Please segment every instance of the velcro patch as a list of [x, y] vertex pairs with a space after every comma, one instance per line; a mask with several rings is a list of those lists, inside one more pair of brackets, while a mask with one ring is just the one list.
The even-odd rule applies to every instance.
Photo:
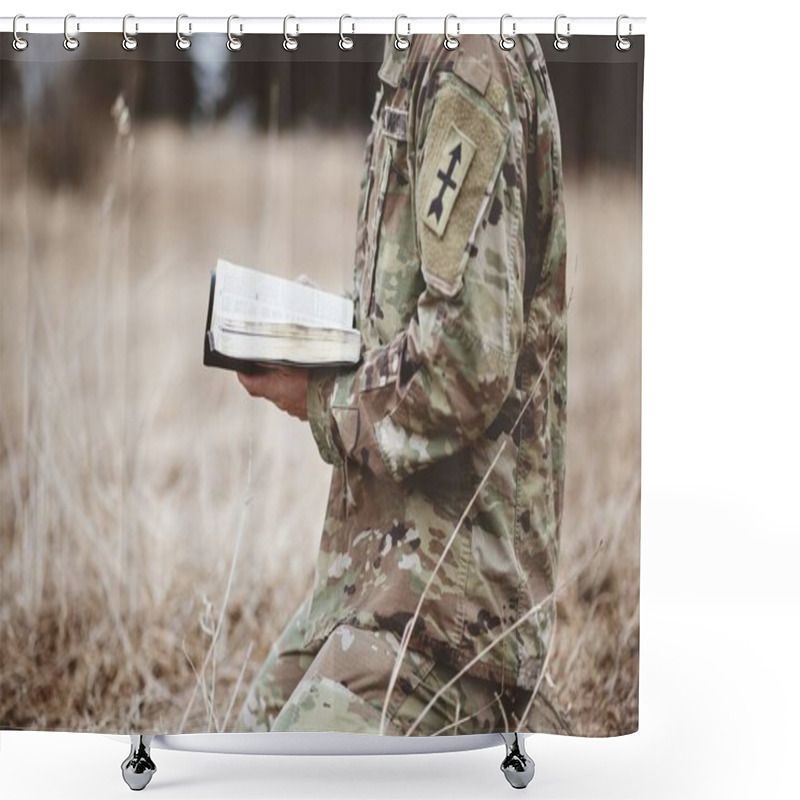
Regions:
[[446, 296], [455, 296], [461, 288], [469, 251], [468, 244], [473, 230], [487, 209], [505, 153], [510, 130], [486, 102], [457, 78], [443, 83], [435, 97], [424, 146], [424, 156], [415, 192], [418, 218], [424, 223], [420, 226], [420, 245], [423, 276], [428, 284]]
[[423, 205], [423, 222], [441, 238], [444, 234], [451, 212], [459, 195], [476, 150], [475, 144], [453, 123], [451, 123], [440, 147], [436, 170]]
[[406, 142], [408, 133], [408, 111], [387, 106], [384, 110], [383, 119], [383, 130], [385, 135]]

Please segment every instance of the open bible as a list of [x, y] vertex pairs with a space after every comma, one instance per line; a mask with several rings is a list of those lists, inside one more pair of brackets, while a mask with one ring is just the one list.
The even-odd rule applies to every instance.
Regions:
[[327, 365], [354, 364], [360, 359], [361, 335], [353, 326], [353, 302], [347, 298], [248, 268], [235, 265], [220, 259], [211, 274], [210, 290], [204, 348], [203, 364], [243, 372], [257, 372], [262, 364], [286, 364], [309, 367]]

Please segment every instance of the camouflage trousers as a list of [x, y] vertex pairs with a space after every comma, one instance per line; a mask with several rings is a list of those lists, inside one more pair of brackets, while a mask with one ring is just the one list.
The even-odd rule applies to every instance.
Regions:
[[339, 624], [326, 640], [312, 650], [302, 646], [310, 597], [298, 609], [271, 650], [251, 686], [235, 727], [239, 731], [312, 731], [407, 735], [446, 735], [535, 730], [540, 732], [569, 733], [568, 726], [541, 692], [531, 704], [531, 691], [504, 688], [486, 680], [462, 674], [456, 681], [457, 669], [435, 662], [431, 657], [409, 649], [404, 655], [384, 714], [384, 703], [396, 664], [400, 639], [389, 631], [370, 631]]

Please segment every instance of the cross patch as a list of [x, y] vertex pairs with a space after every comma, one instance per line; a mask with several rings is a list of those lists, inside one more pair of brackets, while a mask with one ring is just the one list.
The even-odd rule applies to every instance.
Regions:
[[424, 195], [425, 199], [422, 211], [424, 223], [440, 238], [444, 235], [451, 213], [462, 187], [476, 150], [474, 143], [457, 128], [455, 124], [451, 123], [440, 150], [438, 157], [436, 170], [433, 174], [430, 187]]

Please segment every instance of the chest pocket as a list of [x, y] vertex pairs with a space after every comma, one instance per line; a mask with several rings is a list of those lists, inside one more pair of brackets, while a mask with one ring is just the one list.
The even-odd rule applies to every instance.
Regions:
[[361, 292], [362, 331], [369, 346], [385, 344], [400, 330], [406, 326], [416, 305], [416, 298], [421, 288], [421, 281], [409, 166], [408, 127], [408, 110], [385, 104], [378, 113], [370, 173], [373, 184], [364, 209], [365, 259]]

